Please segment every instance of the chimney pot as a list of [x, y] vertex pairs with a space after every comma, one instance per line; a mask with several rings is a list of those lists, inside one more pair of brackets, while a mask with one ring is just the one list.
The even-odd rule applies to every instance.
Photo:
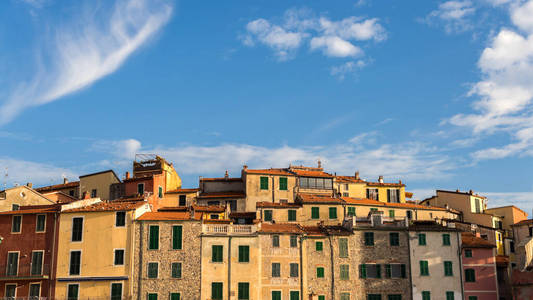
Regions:
[[32, 183], [30, 182], [28, 182], [27, 185], [28, 188], [32, 188]]
[[355, 174], [355, 178], [356, 180], [360, 180], [360, 178], [359, 171], [356, 171]]
[[461, 191], [458, 189], [456, 189], [456, 192], [459, 193]]
[[227, 178], [228, 180], [229, 176], [228, 172], [226, 169], [225, 174], [224, 176], [226, 180]]
[[67, 184], [69, 182], [67, 178], [65, 176], [63, 179], [63, 184]]
[[243, 164], [243, 169], [246, 170], [247, 170], [248, 166], [245, 164], [244, 166]]
[[84, 194], [83, 195], [82, 199], [90, 199], [90, 196], [88, 192], [86, 191], [82, 193]]
[[402, 180], [400, 178], [399, 183], [400, 184], [402, 184]]
[[130, 177], [130, 172], [128, 171], [126, 171], [125, 176], [126, 179], [129, 179]]
[[469, 194], [473, 195], [474, 194], [473, 190], [469, 190]]
[[382, 175], [380, 175], [378, 179], [379, 184], [380, 183], [384, 183], [384, 179]]
[[318, 163], [318, 168], [322, 168], [321, 164], [321, 160], [319, 158]]

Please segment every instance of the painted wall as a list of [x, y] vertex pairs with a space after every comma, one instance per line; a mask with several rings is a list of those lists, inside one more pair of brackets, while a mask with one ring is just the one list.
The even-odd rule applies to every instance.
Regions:
[[[289, 203], [294, 203], [294, 193], [296, 186], [296, 176], [286, 176], [264, 175], [244, 173], [243, 180], [245, 184], [247, 198], [246, 205], [246, 211], [255, 211], [256, 203], [263, 201], [280, 203], [280, 200], [285, 200]], [[261, 190], [260, 185], [260, 177], [268, 177], [269, 181], [268, 190]], [[287, 190], [279, 190], [279, 177], [287, 178]]]
[[[476, 281], [474, 282], [464, 282], [464, 291], [466, 300], [470, 296], [477, 296], [479, 300], [498, 300], [498, 295], [497, 272], [495, 260], [495, 256], [496, 250], [492, 248], [467, 248], [472, 250], [472, 258], [466, 258], [464, 248], [462, 252], [463, 269], [475, 269]], [[464, 279], [464, 270], [463, 272], [463, 281]]]
[[25, 186], [20, 186], [5, 190], [0, 193], [0, 212], [5, 211], [12, 211], [12, 204], [18, 204], [19, 206], [38, 205], [47, 205], [56, 204], [52, 200], [48, 199], [40, 194], [29, 188]]
[[110, 188], [111, 184], [120, 182], [116, 177], [112, 171], [103, 173], [80, 177], [80, 183], [79, 188], [82, 196], [85, 191], [90, 195], [92, 190], [96, 188], [97, 194], [95, 195], [103, 200], [110, 200]]

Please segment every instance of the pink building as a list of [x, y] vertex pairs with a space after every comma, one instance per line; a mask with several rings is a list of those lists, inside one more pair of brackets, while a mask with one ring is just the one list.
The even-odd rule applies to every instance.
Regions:
[[496, 256], [496, 245], [474, 234], [466, 232], [462, 234], [462, 253], [463, 275], [465, 300], [499, 300], [498, 290]]

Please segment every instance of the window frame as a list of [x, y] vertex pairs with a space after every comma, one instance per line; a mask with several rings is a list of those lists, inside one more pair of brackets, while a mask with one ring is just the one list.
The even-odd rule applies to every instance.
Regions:
[[280, 246], [280, 235], [276, 234], [273, 234], [271, 238], [272, 242], [271, 244], [273, 248], [279, 248]]
[[476, 278], [475, 269], [471, 268], [469, 268], [464, 270], [465, 280], [465, 282], [475, 283], [476, 282]]
[[342, 280], [350, 280], [350, 271], [349, 264], [342, 264], [340, 265], [339, 266], [339, 279]]
[[338, 219], [337, 208], [338, 207], [329, 207], [328, 210], [328, 217], [331, 221], [332, 220]]
[[[7, 251], [7, 255], [6, 257], [7, 261], [6, 266], [6, 276], [10, 277], [13, 276], [17, 276], [19, 275], [20, 263], [20, 251]], [[16, 264], [16, 270], [15, 274], [11, 274], [11, 272], [8, 272], [9, 270], [10, 254], [15, 254], [17, 255]]]
[[112, 294], [113, 290], [113, 285], [120, 285], [120, 288], [121, 294], [119, 299], [123, 299], [124, 297], [124, 284], [121, 282], [111, 282], [110, 285], [110, 294], [109, 299], [112, 300], [114, 299]]
[[[22, 232], [23, 215], [13, 215], [12, 218], [11, 234], [21, 234]], [[13, 231], [14, 229], [15, 222], [15, 218], [19, 218], [18, 231]]]
[[270, 181], [268, 176], [260, 176], [260, 190], [269, 190], [269, 181]]
[[273, 210], [269, 209], [266, 209], [262, 211], [264, 212], [263, 216], [263, 220], [266, 222], [272, 222], [273, 218]]
[[[30, 282], [28, 285], [28, 299], [36, 299], [34, 298], [40, 299], [41, 297], [42, 290], [42, 286], [41, 282]], [[32, 296], [31, 294], [32, 290], [32, 286], [37, 286], [39, 287], [39, 291], [38, 296]]]
[[[322, 252], [323, 250], [323, 241], [315, 241], [315, 251], [319, 251]], [[318, 246], [319, 245], [321, 246]]]
[[[113, 266], [124, 266], [125, 264], [125, 249], [123, 248], [115, 248], [113, 252], [114, 252], [113, 261]], [[121, 264], [117, 264], [117, 251], [122, 251], [122, 262]]]
[[311, 218], [312, 220], [316, 220], [320, 219], [320, 207], [316, 206], [315, 207], [311, 207]]
[[443, 234], [442, 235], [442, 245], [445, 246], [451, 246], [451, 237], [449, 233], [445, 233]]
[[290, 248], [297, 248], [298, 246], [298, 235], [292, 234], [289, 236], [290, 242]]
[[[79, 295], [80, 285], [79, 283], [68, 283], [67, 286], [67, 300], [75, 299], [79, 299]], [[75, 298], [70, 297], [69, 295], [71, 285], [72, 287], [76, 286], [76, 294]]]
[[[47, 215], [45, 214], [37, 214], [36, 217], [36, 225], [35, 232], [38, 233], [45, 233], [46, 231], [46, 227]], [[39, 217], [42, 217], [40, 216], [44, 216], [43, 226], [42, 230], [39, 230]]]
[[[143, 182], [139, 183], [137, 185], [137, 194], [140, 195], [144, 195], [145, 191], [146, 193], [145, 187], [145, 183]], [[140, 193], [140, 188], [142, 185], [142, 193]]]
[[[173, 279], [182, 279], [183, 271], [183, 266], [182, 262], [171, 262], [171, 267], [170, 277]], [[175, 275], [174, 270], [174, 266], [178, 266], [177, 271], [177, 276], [173, 276]]]
[[389, 244], [390, 246], [399, 247], [400, 245], [400, 237], [398, 232], [390, 232], [389, 235]]
[[[215, 245], [211, 245], [211, 263], [223, 263], [224, 261], [224, 246], [222, 245], [217, 244]], [[217, 252], [219, 252], [220, 256], [221, 257], [218, 257]]]
[[289, 277], [292, 278], [299, 278], [299, 263], [297, 263], [291, 262], [293, 263], [289, 263]]
[[[271, 278], [280, 278], [281, 276], [281, 263], [277, 262], [272, 262], [271, 265]], [[277, 274], [275, 274], [274, 270], [277, 270]], [[277, 266], [277, 269], [273, 267], [276, 266]], [[275, 276], [276, 275], [278, 276]]]
[[366, 231], [368, 232], [364, 232], [364, 245], [367, 246], [373, 246], [375, 245], [374, 232], [370, 232]]
[[352, 206], [348, 206], [347, 209], [347, 216], [356, 216], [356, 207]]
[[472, 258], [473, 256], [473, 250], [471, 249], [465, 249], [464, 256], [465, 254], [465, 258]]
[[[211, 282], [211, 300], [222, 300], [224, 297], [224, 286], [223, 282]], [[220, 299], [217, 294], [216, 296], [215, 294], [215, 286], [217, 289], [217, 291], [220, 287]], [[217, 293], [218, 295], [218, 290]]]
[[[81, 271], [83, 255], [81, 254], [83, 253], [81, 249], [79, 250], [71, 249], [69, 253], [69, 276], [81, 276]], [[78, 274], [74, 274], [70, 271], [72, 271], [72, 253], [75, 253], [73, 252], [78, 252], [80, 253], [79, 258]]]
[[[250, 257], [249, 253], [250, 247], [249, 245], [239, 245], [238, 248], [239, 253], [238, 254], [238, 262], [241, 263], [249, 263], [250, 261]], [[246, 251], [243, 250], [246, 249]]]
[[418, 246], [427, 246], [427, 242], [426, 235], [425, 233], [418, 233]]
[[443, 262], [444, 270], [444, 276], [449, 277], [454, 276], [453, 271], [453, 262], [451, 261], [445, 261]]
[[[183, 250], [183, 225], [173, 225], [171, 226], [172, 230], [172, 239], [171, 241], [172, 245], [172, 250]], [[179, 228], [179, 230], [176, 229]], [[179, 232], [179, 234], [176, 233]]]
[[[148, 236], [148, 250], [159, 250], [160, 246], [160, 242], [159, 225], [149, 225]], [[156, 247], [152, 247], [152, 228], [157, 228], [157, 240], [156, 242], [154, 238], [154, 243], [157, 243]]]
[[[84, 216], [73, 216], [71, 219], [71, 239], [70, 241], [74, 243], [79, 243], [83, 242], [85, 224], [84, 220]], [[74, 231], [75, 219], [81, 219], [81, 228], [80, 239], [78, 240], [74, 240]]]
[[[250, 283], [248, 282], [238, 282], [238, 287], [237, 300], [249, 300], [250, 298]], [[244, 290], [246, 291], [246, 295], [241, 295], [241, 290], [243, 294], [244, 294]]]
[[350, 257], [349, 256], [349, 250], [348, 239], [346, 238], [339, 238], [338, 241], [339, 253], [339, 257], [344, 258]]
[[[43, 250], [32, 250], [31, 255], [31, 256], [30, 275], [34, 276], [38, 275], [39, 276], [43, 275], [44, 261], [44, 257], [45, 251]], [[40, 270], [41, 271], [37, 274], [34, 274], [33, 270], [34, 260], [34, 253], [41, 253]]]
[[[147, 264], [147, 270], [146, 277], [149, 279], [158, 279], [159, 277], [159, 262], [155, 261], [148, 261]], [[156, 266], [155, 271], [155, 277], [152, 277], [150, 272], [151, 270], [150, 266], [152, 266], [154, 265]]]
[[325, 268], [320, 266], [318, 267], [316, 267], [316, 278], [325, 278]]
[[[287, 191], [288, 189], [288, 178], [286, 177], [279, 177], [279, 190], [282, 191]], [[281, 183], [284, 182], [283, 184]]]
[[293, 222], [297, 221], [297, 210], [293, 209], [289, 209], [288, 212], [288, 222]]
[[[126, 211], [116, 211], [115, 214], [115, 227], [117, 228], [121, 228], [126, 227], [126, 223], [127, 215]], [[123, 215], [123, 223], [119, 224], [119, 214], [122, 215]]]
[[419, 267], [420, 271], [419, 274], [421, 276], [430, 276], [429, 269], [429, 262], [426, 260], [420, 260], [419, 263]]

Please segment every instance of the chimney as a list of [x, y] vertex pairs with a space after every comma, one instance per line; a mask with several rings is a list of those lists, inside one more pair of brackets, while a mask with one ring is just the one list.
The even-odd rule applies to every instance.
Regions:
[[248, 166], [246, 164], [244, 165], [243, 166], [243, 170], [247, 170]]
[[321, 160], [319, 158], [318, 163], [318, 168], [322, 168], [321, 164]]
[[456, 192], [459, 193], [461, 191], [458, 189], [456, 189]]
[[125, 176], [126, 179], [129, 179], [130, 177], [130, 172], [128, 171], [126, 171]]
[[229, 175], [227, 169], [225, 172], [224, 178], [227, 179], [229, 178]]
[[384, 183], [384, 179], [382, 175], [380, 175], [378, 179], [379, 184], [380, 183]]
[[83, 192], [82, 200], [83, 199], [90, 199], [90, 196], [88, 192], [87, 191]]
[[473, 190], [469, 190], [469, 194], [472, 195], [474, 194]]
[[402, 184], [402, 180], [400, 178], [399, 182], [400, 186]]
[[33, 183], [29, 182], [25, 185], [29, 188], [32, 188], [32, 184]]
[[356, 171], [355, 174], [355, 178], [356, 180], [360, 180], [360, 178], [359, 171]]
[[63, 179], [63, 184], [67, 184], [69, 182], [67, 178], [65, 176]]

